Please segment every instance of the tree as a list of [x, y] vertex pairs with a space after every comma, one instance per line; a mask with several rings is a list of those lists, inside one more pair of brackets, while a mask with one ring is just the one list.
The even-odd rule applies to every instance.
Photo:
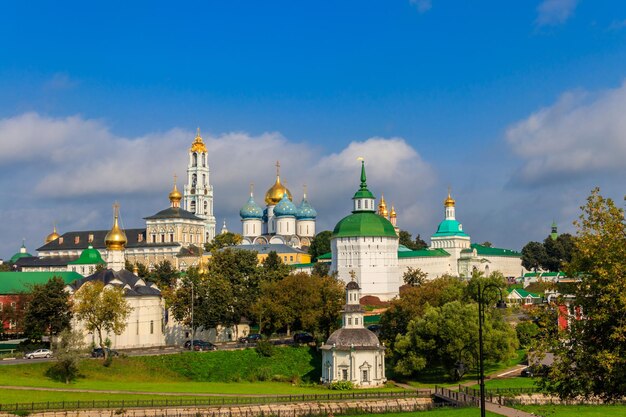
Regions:
[[330, 272], [330, 263], [326, 262], [315, 262], [313, 266], [311, 274], [317, 276], [328, 276]]
[[155, 283], [159, 288], [164, 289], [171, 288], [175, 286], [177, 278], [180, 276], [179, 272], [174, 268], [169, 260], [164, 260], [158, 263], [157, 263], [153, 270], [149, 272], [147, 276], [145, 275], [139, 275], [147, 278], [151, 281]]
[[582, 210], [579, 220], [575, 222], [577, 234], [574, 240], [575, 249], [571, 261], [565, 268], [568, 276], [581, 278], [575, 288], [575, 311], [582, 316], [572, 319], [566, 330], [543, 346], [545, 351], [552, 351], [556, 358], [549, 372], [541, 381], [542, 387], [564, 399], [581, 396], [587, 398], [597, 396], [606, 401], [612, 401], [623, 397], [626, 387], [626, 295], [626, 225], [623, 209], [617, 207], [612, 199], [603, 197], [597, 187], [592, 192]]
[[[394, 370], [402, 375], [411, 376], [427, 368], [441, 366], [448, 370], [450, 376], [455, 380], [462, 375], [458, 371], [466, 366], [475, 367], [478, 362], [478, 305], [474, 303], [463, 304], [459, 301], [453, 301], [438, 308], [427, 305], [423, 316], [411, 321], [406, 334], [398, 336], [392, 352], [396, 358]], [[496, 362], [514, 357], [518, 345], [515, 332], [502, 318], [498, 311], [487, 311], [483, 328], [483, 341], [486, 360]]]
[[73, 331], [69, 329], [64, 329], [58, 336], [52, 348], [54, 353], [55, 364], [46, 371], [47, 376], [60, 381], [64, 382], [68, 384], [75, 379], [79, 374], [78, 364], [84, 349], [84, 336], [78, 331]]
[[427, 280], [428, 274], [424, 272], [419, 268], [408, 267], [407, 271], [403, 275], [403, 279], [406, 284], [415, 287], [422, 285]]
[[415, 239], [415, 250], [419, 250], [424, 249], [428, 247], [428, 244], [422, 239], [420, 234], [418, 234]]
[[330, 242], [332, 235], [332, 231], [322, 231], [316, 235], [313, 239], [309, 248], [309, 253], [311, 256], [313, 261], [317, 260], [318, 257], [327, 253], [331, 252], [331, 247]]
[[44, 284], [37, 284], [33, 286], [29, 298], [29, 302], [25, 312], [24, 331], [27, 338], [40, 341], [43, 335], [54, 336], [70, 328], [72, 315], [71, 304], [68, 293], [65, 290], [65, 283], [60, 277], [54, 277]]
[[481, 246], [488, 247], [492, 248], [490, 247], [492, 247], [492, 243], [488, 241], [486, 241], [482, 243]]
[[522, 266], [528, 270], [532, 270], [536, 272], [539, 269], [545, 264], [547, 256], [544, 246], [540, 242], [536, 242], [532, 241], [525, 245], [522, 250]]
[[281, 280], [286, 277], [290, 273], [292, 268], [290, 266], [283, 263], [281, 258], [277, 254], [275, 251], [270, 251], [267, 257], [263, 260], [261, 268], [261, 272], [263, 276], [263, 280], [270, 281], [277, 281]]
[[486, 278], [483, 273], [479, 271], [474, 271], [465, 288], [465, 299], [477, 302], [481, 295], [479, 292], [488, 285], [496, 286], [499, 290], [499, 292], [494, 288], [490, 288], [484, 291], [484, 300], [489, 304], [496, 304], [503, 294], [507, 286], [507, 282], [501, 272], [497, 271], [493, 272]]
[[243, 239], [242, 235], [236, 233], [229, 232], [218, 235], [214, 237], [213, 242], [205, 244], [205, 250], [213, 252], [226, 247], [236, 246], [240, 244]]
[[463, 300], [464, 296], [464, 291], [466, 284], [458, 278], [447, 275], [426, 282], [418, 287], [411, 287], [404, 289], [401, 293], [399, 298], [392, 300], [389, 307], [381, 316], [381, 333], [380, 337], [392, 348], [398, 334], [406, 334], [410, 321], [418, 318], [422, 316], [427, 305], [435, 307], [441, 306], [449, 302]]
[[530, 346], [533, 341], [538, 335], [540, 330], [538, 325], [531, 321], [526, 320], [518, 323], [515, 328], [517, 336], [520, 346], [525, 348]]
[[543, 245], [545, 249], [546, 255], [542, 265], [542, 269], [554, 272], [559, 272], [565, 264], [571, 261], [574, 246], [573, 243], [573, 238], [569, 233], [560, 235], [554, 240], [549, 236], [544, 240]]
[[99, 346], [103, 349], [105, 364], [108, 360], [108, 350], [105, 343], [107, 333], [113, 333], [118, 336], [125, 330], [128, 317], [131, 313], [132, 309], [124, 297], [124, 292], [123, 288], [113, 287], [104, 288], [104, 284], [99, 281], [85, 282], [77, 291], [74, 295], [74, 302], [73, 311], [76, 319], [82, 322], [86, 330], [94, 333], [98, 338]]
[[11, 266], [7, 263], [1, 263], [0, 266], [0, 272], [7, 272], [11, 271]]

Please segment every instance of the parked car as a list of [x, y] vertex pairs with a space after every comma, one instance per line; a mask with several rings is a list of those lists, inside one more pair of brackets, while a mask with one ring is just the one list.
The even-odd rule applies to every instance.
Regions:
[[[101, 348], [94, 348], [91, 353], [91, 356], [95, 358], [104, 357], [104, 350]], [[109, 357], [119, 356], [119, 352], [118, 351], [107, 348], [105, 348]]]
[[293, 338], [295, 343], [310, 343], [315, 342], [315, 338], [310, 333], [306, 332], [298, 332], [294, 334]]
[[[193, 350], [196, 351], [212, 351], [217, 350], [217, 346], [210, 342], [202, 340], [195, 340], [194, 338], [193, 343]], [[191, 347], [191, 342], [190, 340], [185, 342], [184, 347], [186, 349], [190, 349]]]
[[253, 333], [243, 337], [242, 337], [238, 339], [239, 343], [254, 343], [259, 341], [262, 339], [262, 335], [257, 333]]
[[50, 349], [37, 349], [37, 350], [30, 352], [28, 352], [24, 354], [24, 358], [28, 359], [41, 358], [48, 358], [52, 357], [53, 353]]
[[523, 377], [532, 377], [534, 376], [532, 371], [529, 367], [525, 367], [527, 368], [522, 369], [521, 373], [519, 374]]
[[373, 332], [378, 335], [379, 334], [382, 327], [380, 324], [372, 324], [367, 327], [368, 329], [369, 330]]

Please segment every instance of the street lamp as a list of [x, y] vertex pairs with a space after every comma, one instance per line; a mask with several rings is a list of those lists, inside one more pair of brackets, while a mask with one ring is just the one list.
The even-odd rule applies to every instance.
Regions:
[[194, 308], [194, 285], [193, 281], [190, 280], [191, 286], [191, 338], [190, 351], [194, 352], [194, 344], [193, 346], [194, 338]]
[[481, 288], [480, 284], [479, 282], [478, 293], [479, 321], [479, 366], [480, 388], [480, 399], [481, 417], [485, 417], [486, 413], [485, 406], [485, 393], [484, 372], [483, 349], [483, 335], [484, 313], [485, 305], [488, 300], [485, 300], [485, 294], [488, 289], [496, 289], [499, 295], [499, 300], [496, 306], [497, 308], [502, 309], [506, 308], [506, 304], [503, 299], [500, 287], [494, 283], [489, 283]]

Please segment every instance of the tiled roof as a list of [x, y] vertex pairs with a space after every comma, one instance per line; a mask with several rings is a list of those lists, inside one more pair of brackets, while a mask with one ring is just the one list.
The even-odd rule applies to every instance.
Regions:
[[62, 271], [64, 272], [55, 271], [51, 272], [0, 272], [0, 294], [13, 294], [26, 293], [30, 291], [32, 286], [38, 284], [45, 284], [53, 277], [60, 277], [67, 285], [77, 280], [82, 278], [82, 276], [76, 272], [72, 272]]
[[201, 221], [205, 221], [193, 213], [178, 207], [170, 207], [159, 212], [152, 216], [147, 217], [143, 218], [146, 220], [167, 219], [171, 219], [178, 218], [183, 219]]
[[[53, 241], [48, 243], [37, 249], [37, 251], [82, 250], [86, 249], [90, 244], [97, 249], [106, 249], [105, 237], [109, 230], [95, 230], [91, 231], [73, 231], [65, 233]], [[141, 229], [126, 229], [125, 232], [128, 241], [125, 247], [130, 248], [144, 246], [148, 245], [146, 241], [146, 228]]]
[[446, 257], [451, 255], [448, 252], [440, 248], [435, 249], [424, 249], [413, 251], [398, 251], [398, 258], [405, 258], [428, 257]]
[[75, 291], [79, 289], [86, 282], [100, 281], [105, 285], [111, 285], [124, 288], [125, 292], [125, 296], [133, 297], [145, 295], [156, 296], [160, 296], [161, 292], [153, 283], [141, 278], [126, 270], [114, 271], [110, 269], [106, 269], [97, 272], [87, 277], [74, 281], [69, 286]]

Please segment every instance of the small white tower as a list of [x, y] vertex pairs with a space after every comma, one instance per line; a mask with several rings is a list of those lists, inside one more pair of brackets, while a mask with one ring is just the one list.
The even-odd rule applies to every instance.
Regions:
[[118, 219], [119, 217], [119, 206], [116, 202], [114, 205], [114, 221], [112, 229], [107, 234], [105, 237], [105, 244], [107, 249], [106, 258], [107, 268], [116, 271], [124, 270], [125, 264], [125, 246], [127, 242], [127, 238], [124, 231], [120, 228]]
[[200, 129], [198, 128], [196, 137], [189, 151], [189, 160], [187, 172], [187, 183], [184, 187], [184, 209], [205, 220], [206, 230], [206, 242], [211, 242], [215, 236], [216, 230], [216, 222], [213, 212], [213, 188], [210, 182], [210, 173], [208, 161], [208, 152], [200, 134]]

